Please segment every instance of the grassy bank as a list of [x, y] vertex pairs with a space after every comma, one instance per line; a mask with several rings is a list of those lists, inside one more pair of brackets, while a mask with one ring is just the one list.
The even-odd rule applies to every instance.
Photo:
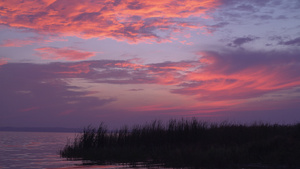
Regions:
[[102, 124], [97, 128], [88, 127], [71, 143], [65, 146], [60, 152], [61, 157], [72, 159], [77, 159], [90, 160], [99, 163], [125, 163], [133, 164], [137, 162], [143, 162], [146, 164], [161, 164], [167, 167], [210, 168], [238, 168], [253, 165], [288, 168], [296, 168], [300, 166], [300, 123], [292, 125], [284, 125], [255, 123], [251, 125], [245, 125], [225, 123], [217, 124], [203, 122], [194, 120], [171, 120], [165, 124], [158, 121], [143, 125], [137, 125], [130, 128], [126, 126], [120, 129], [109, 132], [106, 127]]

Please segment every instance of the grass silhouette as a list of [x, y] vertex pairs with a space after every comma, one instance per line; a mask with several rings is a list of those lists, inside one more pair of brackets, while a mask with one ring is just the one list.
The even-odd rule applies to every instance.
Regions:
[[168, 167], [178, 168], [182, 167], [193, 168], [235, 168], [259, 166], [266, 166], [274, 168], [296, 168], [300, 166], [300, 123], [291, 125], [284, 125], [260, 123], [255, 123], [251, 125], [246, 125], [227, 123], [209, 123], [196, 120], [197, 119], [187, 120], [182, 119], [180, 120], [171, 120], [165, 124], [159, 121], [154, 121], [148, 124], [142, 125], [136, 125], [130, 128], [126, 126], [114, 131], [108, 131], [103, 122], [98, 128], [88, 127], [83, 130], [83, 133], [77, 136], [73, 143], [66, 145], [60, 152], [61, 158], [89, 160], [102, 164], [111, 163], [124, 163], [134, 165], [142, 161], [144, 165], [159, 164]]

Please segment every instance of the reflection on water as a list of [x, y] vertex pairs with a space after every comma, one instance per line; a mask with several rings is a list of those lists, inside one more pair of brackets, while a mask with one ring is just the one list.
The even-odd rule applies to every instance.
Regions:
[[[76, 134], [74, 133], [70, 133], [32, 132], [0, 132], [0, 169], [20, 169], [24, 168], [29, 169], [39, 169], [43, 168], [48, 169], [108, 169], [132, 168], [130, 166], [122, 165], [83, 165], [83, 161], [68, 161], [60, 157], [58, 153], [60, 149], [61, 149], [66, 145], [68, 140], [72, 141]], [[139, 168], [138, 166], [134, 169], [143, 169], [144, 167], [140, 166]]]
[[38, 132], [0, 132], [0, 169], [19, 169], [23, 168], [30, 169], [39, 169], [43, 168], [52, 169], [67, 169], [71, 168], [75, 169], [82, 168], [89, 168], [93, 169], [102, 168], [110, 169], [117, 168], [129, 168], [121, 165], [82, 165], [82, 161], [68, 161], [59, 157], [58, 151], [66, 145], [68, 139], [71, 140], [75, 137], [75, 133], [56, 133], [44, 132], [46, 133]]

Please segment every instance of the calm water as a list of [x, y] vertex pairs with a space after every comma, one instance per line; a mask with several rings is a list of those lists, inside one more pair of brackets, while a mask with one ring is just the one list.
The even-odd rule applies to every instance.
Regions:
[[67, 143], [68, 139], [73, 140], [76, 134], [74, 133], [70, 133], [32, 132], [0, 132], [0, 169], [20, 169], [24, 168], [29, 169], [39, 169], [44, 168], [51, 169], [74, 168], [78, 169], [87, 168], [126, 168], [123, 166], [111, 165], [101, 166], [103, 165], [83, 166], [81, 161], [68, 161], [64, 159], [60, 158], [58, 153]]

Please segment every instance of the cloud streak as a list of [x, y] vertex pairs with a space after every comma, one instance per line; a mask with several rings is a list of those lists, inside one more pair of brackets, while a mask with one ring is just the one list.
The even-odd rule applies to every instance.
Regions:
[[43, 47], [41, 48], [37, 48], [36, 51], [38, 51], [37, 55], [44, 59], [57, 60], [65, 60], [72, 61], [85, 60], [95, 55], [96, 54], [92, 52], [88, 52], [65, 47], [64, 48], [48, 47]]
[[67, 40], [59, 39], [54, 37], [48, 38], [50, 37], [39, 36], [35, 36], [33, 37], [29, 37], [22, 39], [6, 39], [1, 42], [0, 47], [22, 47], [27, 45], [31, 45], [37, 43], [48, 43], [56, 41], [65, 41]]

